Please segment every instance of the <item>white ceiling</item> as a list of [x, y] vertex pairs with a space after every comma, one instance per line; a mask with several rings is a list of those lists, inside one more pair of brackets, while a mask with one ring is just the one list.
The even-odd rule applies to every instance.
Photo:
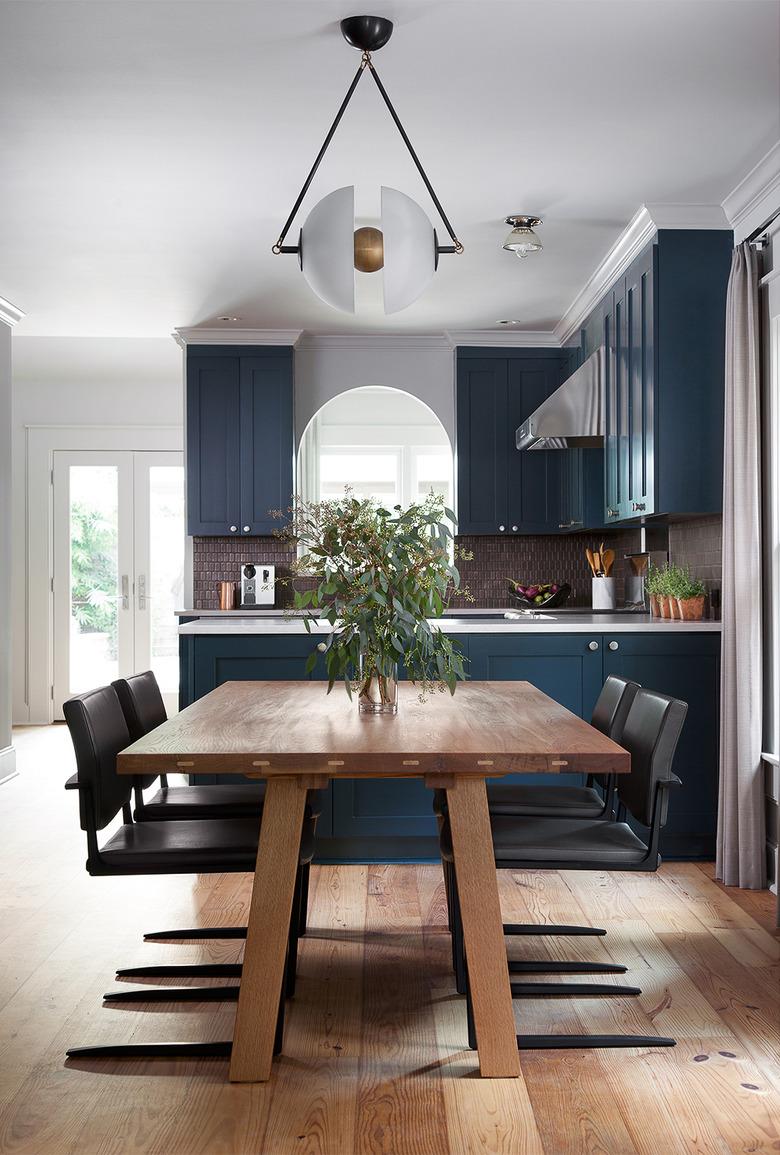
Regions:
[[[341, 39], [336, 21], [361, 9], [342, 0], [173, 0], [97, 0], [93, 2], [14, 0], [0, 4], [0, 294], [27, 312], [18, 335], [152, 337], [227, 314], [241, 317], [240, 327], [293, 328], [326, 333], [494, 328], [497, 318], [517, 318], [525, 330], [551, 329], [642, 202], [717, 204], [780, 136], [779, 64], [780, 4], [774, 0], [382, 0], [374, 9], [396, 20], [395, 35], [374, 61], [462, 242], [465, 255], [443, 257], [432, 287], [406, 311], [385, 319], [369, 286], [366, 310], [354, 317], [331, 310], [311, 293], [291, 256], [273, 257], [270, 250], [360, 59]], [[358, 209], [369, 219], [381, 183], [401, 188], [435, 213], [370, 79], [364, 76], [302, 210], [336, 186], [356, 184]], [[511, 211], [542, 215], [544, 251], [521, 262], [500, 248]]]

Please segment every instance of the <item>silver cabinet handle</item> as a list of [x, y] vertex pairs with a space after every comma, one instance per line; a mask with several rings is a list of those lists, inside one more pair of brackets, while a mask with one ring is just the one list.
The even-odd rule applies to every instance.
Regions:
[[608, 649], [613, 652], [619, 650], [619, 644], [616, 640], [611, 640], [608, 644]]
[[245, 533], [249, 533], [250, 531], [250, 527], [249, 525], [245, 525], [244, 527], [243, 525], [243, 532]]
[[619, 511], [615, 509], [607, 508], [607, 517], [618, 517]]
[[229, 528], [232, 533], [238, 532], [237, 531], [238, 527], [235, 525], [231, 525]]
[[588, 643], [588, 649], [592, 652], [598, 651], [599, 647], [599, 642], [593, 640]]
[[646, 503], [642, 503], [632, 502], [632, 510], [635, 512], [641, 511], [645, 511], [646, 507]]

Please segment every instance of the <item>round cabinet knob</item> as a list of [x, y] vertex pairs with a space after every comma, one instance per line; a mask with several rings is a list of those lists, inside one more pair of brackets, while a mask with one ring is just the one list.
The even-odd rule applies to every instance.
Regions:
[[245, 533], [249, 533], [250, 531], [250, 527], [249, 525], [245, 525], [244, 527], [243, 525], [243, 532]]
[[608, 649], [613, 652], [619, 650], [619, 644], [616, 640], [611, 640], [608, 644]]
[[505, 531], [505, 527], [503, 524], [501, 526], [500, 524], [498, 528], [500, 533]]
[[514, 532], [518, 532], [518, 527], [517, 525], [513, 525], [512, 527], [512, 531]]
[[228, 528], [230, 528], [230, 532], [234, 533], [237, 532], [238, 527], [236, 525], [232, 525]]
[[599, 647], [599, 642], [593, 640], [588, 643], [588, 649], [593, 652], [598, 651]]

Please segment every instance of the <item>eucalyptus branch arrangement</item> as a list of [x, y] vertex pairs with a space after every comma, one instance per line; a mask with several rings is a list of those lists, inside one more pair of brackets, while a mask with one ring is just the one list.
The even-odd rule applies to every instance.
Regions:
[[398, 661], [404, 662], [409, 678], [420, 687], [422, 697], [436, 688], [454, 693], [457, 681], [466, 678], [461, 648], [428, 619], [440, 617], [450, 594], [456, 592], [473, 601], [468, 589], [461, 589], [459, 572], [450, 556], [453, 539], [447, 519], [454, 521], [454, 514], [433, 494], [420, 503], [388, 510], [373, 499], [358, 499], [347, 489], [343, 498], [312, 503], [297, 500], [289, 512], [289, 524], [275, 534], [303, 550], [293, 567], [294, 574], [316, 578], [316, 589], [294, 590], [294, 609], [306, 610], [305, 625], [310, 633], [315, 619], [329, 621], [332, 630], [309, 656], [305, 671], [312, 672], [320, 656], [324, 656], [329, 693], [336, 681], [343, 681], [350, 697], [355, 689], [362, 696], [378, 686], [380, 693], [394, 686]]

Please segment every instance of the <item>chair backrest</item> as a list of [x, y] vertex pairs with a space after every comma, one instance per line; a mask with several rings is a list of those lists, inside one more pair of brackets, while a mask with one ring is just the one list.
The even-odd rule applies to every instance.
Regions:
[[103, 829], [130, 799], [132, 780], [129, 776], [121, 777], [116, 774], [116, 755], [130, 744], [130, 734], [115, 690], [110, 685], [74, 697], [64, 703], [63, 710], [75, 750], [79, 791], [81, 828], [88, 831]]
[[615, 675], [609, 675], [606, 680], [595, 705], [591, 719], [591, 724], [616, 742], [620, 744], [624, 726], [636, 694], [640, 688], [639, 684]]
[[112, 683], [120, 702], [133, 743], [166, 721], [167, 713], [155, 674], [150, 670], [124, 679], [118, 679]]
[[[623, 729], [621, 744], [631, 755], [631, 772], [626, 775], [618, 775], [618, 797], [635, 819], [645, 826], [651, 827], [658, 783], [671, 778], [674, 755], [688, 708], [687, 703], [656, 691], [641, 688], [637, 691]], [[656, 817], [662, 827], [665, 823], [669, 792], [665, 790], [662, 802], [662, 809]]]

